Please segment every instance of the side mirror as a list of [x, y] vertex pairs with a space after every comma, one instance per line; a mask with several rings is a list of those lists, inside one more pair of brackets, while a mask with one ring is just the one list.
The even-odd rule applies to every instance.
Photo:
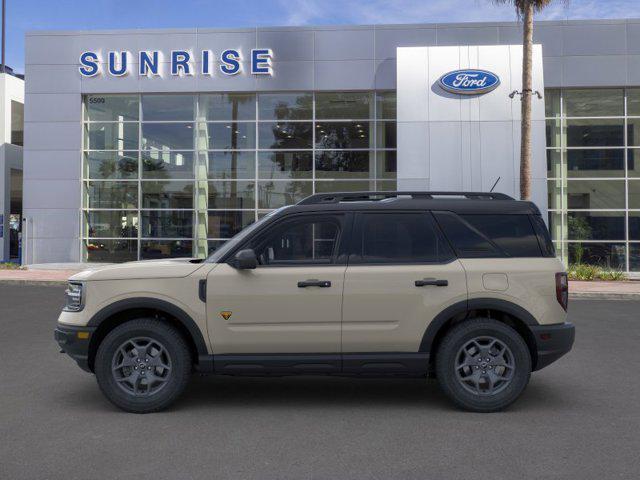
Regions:
[[258, 263], [256, 255], [253, 249], [245, 249], [237, 252], [234, 258], [232, 265], [234, 268], [241, 269], [254, 269], [257, 267]]

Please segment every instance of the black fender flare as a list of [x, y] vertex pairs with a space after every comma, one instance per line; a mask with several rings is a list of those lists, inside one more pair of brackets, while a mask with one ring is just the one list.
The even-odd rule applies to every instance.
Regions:
[[117, 301], [105, 307], [95, 314], [90, 320], [87, 325], [93, 327], [98, 327], [105, 320], [118, 313], [134, 309], [150, 309], [162, 311], [174, 317], [189, 333], [193, 341], [197, 351], [198, 356], [208, 356], [208, 353], [205, 341], [201, 331], [193, 319], [185, 311], [171, 303], [160, 299], [148, 297], [135, 297]]
[[532, 314], [522, 307], [512, 302], [500, 299], [490, 298], [475, 298], [468, 300], [460, 301], [446, 308], [437, 315], [430, 323], [426, 329], [421, 342], [419, 351], [425, 353], [429, 353], [437, 334], [449, 319], [463, 314], [467, 316], [469, 311], [483, 309], [499, 310], [508, 314], [519, 320], [530, 327], [540, 325]]

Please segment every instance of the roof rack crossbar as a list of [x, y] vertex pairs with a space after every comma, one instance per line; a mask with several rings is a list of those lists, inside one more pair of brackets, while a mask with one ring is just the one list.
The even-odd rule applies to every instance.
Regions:
[[420, 191], [364, 191], [360, 192], [342, 192], [315, 194], [305, 198], [296, 204], [299, 205], [305, 205], [329, 203], [336, 203], [348, 201], [372, 201], [404, 196], [415, 198], [432, 199], [435, 197], [463, 197], [467, 199], [486, 200], [515, 200], [511, 197], [503, 193], [491, 192], [484, 192]]

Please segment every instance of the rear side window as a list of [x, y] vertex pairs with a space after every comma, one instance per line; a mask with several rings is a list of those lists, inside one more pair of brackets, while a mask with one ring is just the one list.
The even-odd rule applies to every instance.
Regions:
[[528, 215], [495, 215], [481, 214], [479, 215], [460, 215], [463, 219], [493, 242], [509, 256], [514, 257], [541, 257], [541, 252], [537, 236]]
[[533, 224], [535, 230], [538, 237], [539, 244], [542, 251], [542, 255], [545, 257], [555, 257], [556, 255], [555, 249], [548, 229], [544, 221], [540, 215], [532, 215], [530, 218]]
[[455, 250], [458, 257], [463, 258], [474, 258], [503, 257], [504, 253], [493, 243], [486, 238], [483, 234], [452, 212], [434, 212], [435, 218]]
[[356, 263], [442, 263], [452, 260], [454, 256], [452, 251], [435, 224], [430, 214], [425, 212], [418, 213], [368, 213], [359, 215], [360, 236], [356, 237], [355, 259]]

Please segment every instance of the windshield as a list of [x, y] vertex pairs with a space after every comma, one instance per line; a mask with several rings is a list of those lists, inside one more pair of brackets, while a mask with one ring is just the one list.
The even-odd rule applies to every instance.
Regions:
[[248, 226], [233, 237], [214, 252], [207, 258], [206, 262], [211, 263], [218, 263], [220, 259], [224, 257], [227, 253], [237, 247], [241, 243], [254, 231], [262, 226], [270, 218], [289, 207], [290, 206], [285, 206], [269, 213], [256, 222]]

